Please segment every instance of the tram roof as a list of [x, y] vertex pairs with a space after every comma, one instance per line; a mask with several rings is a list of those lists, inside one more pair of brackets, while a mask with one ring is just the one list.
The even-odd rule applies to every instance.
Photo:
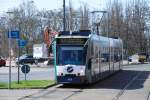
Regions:
[[102, 36], [97, 36], [96, 34], [92, 34], [94, 35], [91, 35], [92, 40], [95, 40], [100, 41], [101, 45], [105, 46], [104, 47], [109, 45], [115, 47], [120, 46], [122, 44], [122, 40], [120, 38], [116, 39], [118, 38], [110, 38]]
[[91, 32], [90, 30], [81, 30], [79, 31], [63, 31], [59, 32], [59, 36], [70, 36], [68, 35], [77, 36], [88, 36], [92, 33]]
[[58, 36], [55, 38], [89, 38], [89, 36], [75, 36], [69, 35], [71, 36]]

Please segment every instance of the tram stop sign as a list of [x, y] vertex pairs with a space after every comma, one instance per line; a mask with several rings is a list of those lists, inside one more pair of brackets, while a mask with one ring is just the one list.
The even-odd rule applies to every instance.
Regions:
[[30, 68], [29, 65], [24, 65], [21, 67], [21, 71], [25, 74], [26, 74], [30, 72]]

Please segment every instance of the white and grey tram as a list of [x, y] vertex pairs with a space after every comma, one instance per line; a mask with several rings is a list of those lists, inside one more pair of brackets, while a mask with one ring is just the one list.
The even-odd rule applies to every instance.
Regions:
[[57, 83], [64, 84], [75, 84], [92, 83], [104, 78], [120, 70], [121, 70], [122, 66], [123, 50], [123, 44], [121, 39], [108, 38], [106, 37], [100, 36], [96, 34], [93, 34], [89, 31], [81, 31], [79, 32], [71, 32], [73, 33], [67, 32], [62, 32], [55, 38], [56, 42], [55, 47], [55, 59], [56, 65], [55, 63], [56, 77]]

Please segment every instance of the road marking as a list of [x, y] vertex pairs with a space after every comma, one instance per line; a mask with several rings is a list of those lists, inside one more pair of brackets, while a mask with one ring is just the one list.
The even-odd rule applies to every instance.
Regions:
[[142, 74], [142, 72], [141, 72], [139, 73], [134, 77], [133, 78], [121, 91], [111, 100], [118, 100], [124, 93], [127, 88]]

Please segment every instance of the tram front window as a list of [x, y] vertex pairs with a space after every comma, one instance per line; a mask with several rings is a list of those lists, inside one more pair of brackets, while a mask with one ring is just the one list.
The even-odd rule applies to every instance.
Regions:
[[83, 48], [81, 47], [62, 47], [59, 49], [58, 58], [58, 64], [61, 65], [73, 64], [74, 65], [84, 65], [85, 61], [85, 57], [84, 53], [85, 55]]

